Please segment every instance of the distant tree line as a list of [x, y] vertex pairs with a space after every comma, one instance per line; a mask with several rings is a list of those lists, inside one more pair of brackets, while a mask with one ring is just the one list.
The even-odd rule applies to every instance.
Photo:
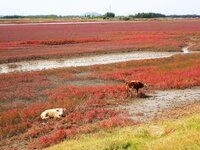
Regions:
[[115, 14], [111, 12], [108, 12], [102, 16], [104, 20], [105, 19], [114, 18], [115, 16]]
[[134, 15], [125, 16], [121, 16], [117, 17], [120, 19], [118, 20], [123, 20], [127, 21], [125, 20], [130, 20], [142, 18], [200, 18], [200, 15], [195, 15], [197, 14], [191, 15], [166, 15], [158, 13], [138, 13]]
[[140, 18], [200, 18], [200, 15], [192, 14], [194, 15], [168, 15], [168, 16], [163, 14], [157, 13], [151, 13], [153, 12], [147, 13], [138, 13], [134, 15], [124, 16], [115, 16], [115, 13], [111, 12], [108, 12], [103, 15], [97, 16], [88, 16], [70, 15], [66, 16], [56, 15], [29, 15], [25, 16], [21, 15], [14, 15], [0, 16], [0, 18], [7, 19], [11, 19], [28, 18], [45, 18], [49, 19], [64, 18], [69, 19], [73, 18], [94, 19], [98, 18], [107, 19], [113, 19], [113, 18], [121, 20], [128, 20]]
[[167, 17], [163, 14], [157, 13], [138, 13], [134, 15], [129, 15], [129, 17], [136, 18], [162, 18]]
[[14, 19], [17, 18], [15, 19], [20, 18], [24, 18], [24, 16], [15, 15], [11, 15], [9, 16], [1, 16], [1, 18], [8, 19]]
[[98, 16], [92, 16], [88, 15], [84, 16], [77, 16], [79, 15], [75, 16], [72, 15], [68, 16], [64, 16], [58, 15], [60, 16], [56, 15], [26, 15], [28, 16], [17, 15], [1, 16], [0, 17], [0, 18], [7, 19], [11, 19], [26, 18], [89, 18], [87, 19], [94, 18], [100, 18], [107, 19], [114, 18], [115, 16], [115, 14], [111, 12], [107, 12], [106, 14]]
[[200, 18], [200, 15], [192, 14], [194, 15], [170, 15], [166, 17], [173, 18]]
[[25, 18], [68, 18], [81, 17], [79, 16], [72, 16], [74, 15], [68, 16], [55, 15], [51, 14], [53, 15], [29, 15], [25, 16], [21, 15], [16, 15], [2, 16], [0, 18], [8, 19], [12, 19]]

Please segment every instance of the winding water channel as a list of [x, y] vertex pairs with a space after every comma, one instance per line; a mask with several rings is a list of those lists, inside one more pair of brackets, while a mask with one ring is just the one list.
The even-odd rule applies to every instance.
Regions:
[[122, 62], [133, 60], [139, 60], [150, 59], [161, 58], [170, 57], [177, 54], [181, 54], [188, 53], [188, 47], [182, 48], [182, 52], [132, 52], [113, 54], [106, 54], [94, 56], [87, 56], [75, 58], [63, 58], [59, 59], [41, 60], [34, 60], [26, 61], [11, 63], [0, 64], [0, 74], [4, 73], [17, 72], [23, 72], [32, 71], [43, 70], [59, 68], [70, 67], [87, 66], [99, 64], [109, 64], [113, 63]]

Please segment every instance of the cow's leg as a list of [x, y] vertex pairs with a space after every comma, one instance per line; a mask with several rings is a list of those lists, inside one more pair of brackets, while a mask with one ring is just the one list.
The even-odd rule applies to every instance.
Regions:
[[47, 113], [46, 114], [42, 114], [41, 118], [44, 119], [49, 119], [50, 118]]
[[132, 99], [133, 95], [133, 90], [131, 88], [130, 92], [130, 96]]
[[137, 97], [138, 96], [139, 90], [137, 87], [136, 92]]
[[130, 95], [130, 88], [126, 87], [126, 97], [127, 99]]
[[129, 89], [129, 97], [132, 98], [132, 89]]
[[47, 116], [43, 119], [49, 119], [51, 117]]
[[133, 97], [132, 94], [132, 89], [129, 89], [129, 97], [132, 98]]
[[45, 119], [49, 119], [50, 118], [47, 112], [43, 118]]
[[128, 88], [126, 91], [126, 98], [128, 98], [130, 94], [130, 90]]

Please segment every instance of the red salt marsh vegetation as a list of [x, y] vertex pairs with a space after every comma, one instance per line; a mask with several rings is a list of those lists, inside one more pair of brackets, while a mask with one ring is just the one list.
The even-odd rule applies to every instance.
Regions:
[[112, 52], [134, 51], [138, 50], [169, 51], [180, 51], [182, 47], [186, 46], [189, 43], [194, 43], [192, 50], [199, 50], [198, 42], [194, 40], [199, 40], [200, 20], [182, 21], [154, 21], [116, 22], [95, 23], [81, 24], [63, 24], [41, 25], [27, 25], [5, 26], [0, 26], [0, 63], [34, 59], [40, 59], [60, 57], [67, 57], [105, 53]]
[[[178, 89], [189, 88], [200, 85], [200, 53], [191, 54], [176, 55], [172, 57], [160, 59], [142, 60], [104, 65], [97, 65], [85, 67], [80, 67], [57, 69], [42, 71], [18, 73], [0, 74], [0, 147], [3, 149], [15, 148], [20, 149], [38, 149], [50, 146], [60, 142], [66, 139], [70, 139], [82, 134], [94, 132], [101, 130], [110, 130], [115, 127], [121, 127], [131, 125], [140, 125], [142, 121], [136, 120], [131, 120], [128, 118], [129, 114], [125, 111], [112, 109], [120, 104], [124, 104], [135, 99], [126, 99], [124, 81], [129, 80], [139, 80], [148, 84], [150, 90], [171, 89]], [[200, 34], [200, 21], [194, 20], [189, 22], [183, 21], [164, 21], [138, 22], [126, 22], [94, 24], [60, 25], [0, 26], [0, 46], [0, 62], [15, 61], [26, 59], [31, 59], [61, 57], [66, 57], [80, 55], [87, 55], [93, 52], [98, 53], [118, 52], [135, 50], [178, 51], [189, 43], [193, 44], [191, 50], [199, 50], [198, 42]], [[40, 118], [40, 113], [46, 109], [52, 108], [63, 107], [67, 109], [66, 116], [62, 119], [43, 121]], [[143, 116], [143, 112], [137, 112], [136, 115]]]
[[[199, 58], [200, 54], [189, 54], [187, 55], [178, 55], [170, 58], [134, 61], [113, 64], [111, 65], [98, 65], [87, 67], [78, 67], [74, 68], [58, 69], [26, 73], [4, 74], [0, 75], [0, 84], [1, 108], [0, 117], [1, 146], [7, 148], [10, 146], [29, 149], [36, 148], [40, 148], [52, 145], [58, 143], [64, 139], [68, 139], [78, 135], [98, 131], [102, 129], [108, 130], [114, 127], [121, 126], [142, 124], [137, 120], [129, 120], [127, 112], [112, 109], [113, 107], [124, 103], [131, 99], [125, 99], [125, 93], [124, 80], [137, 79], [147, 83], [150, 87], [151, 90], [156, 89], [186, 88], [200, 85], [200, 79]], [[50, 120], [47, 124], [43, 124], [39, 116], [43, 110], [55, 107], [63, 107], [67, 108], [67, 114], [65, 118], [56, 120]], [[94, 82], [99, 80], [106, 81], [104, 85], [93, 85]], [[67, 83], [72, 83], [77, 81], [80, 85], [72, 85]], [[85, 86], [81, 86], [81, 81], [85, 81]], [[110, 84], [111, 80], [117, 84]]]
[[179, 20], [173, 21], [147, 21], [113, 22], [98, 23], [78, 24], [63, 24], [41, 25], [27, 25], [5, 26], [1, 26], [0, 29], [1, 36], [0, 39], [1, 42], [8, 42], [32, 40], [42, 40], [61, 39], [69, 37], [74, 38], [95, 37], [105, 33], [113, 32], [130, 32], [134, 31], [145, 32], [196, 32], [200, 30], [200, 22], [197, 18], [197, 20], [190, 20], [186, 21], [182, 20], [178, 21]]
[[[128, 62], [112, 65], [108, 67], [103, 66], [99, 67], [98, 68], [99, 72], [97, 71], [92, 74], [88, 75], [88, 78], [93, 79], [104, 79], [124, 81], [128, 81], [132, 79], [141, 81], [151, 86], [151, 88], [156, 89], [182, 88], [193, 86], [198, 86], [200, 83], [199, 77], [200, 69], [200, 65], [199, 54], [190, 54], [192, 55], [182, 56], [175, 56], [167, 59], [157, 60], [149, 60], [133, 62], [134, 63]], [[181, 60], [185, 57], [186, 60]], [[116, 66], [116, 68], [114, 67], [112, 66]]]

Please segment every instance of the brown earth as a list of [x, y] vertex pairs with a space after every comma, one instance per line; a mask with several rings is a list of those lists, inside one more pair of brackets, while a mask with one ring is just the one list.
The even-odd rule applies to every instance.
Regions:
[[[195, 88], [187, 89], [177, 89], [161, 91], [155, 91], [151, 93], [146, 93], [146, 98], [132, 98], [131, 101], [123, 105], [118, 106], [116, 109], [122, 109], [128, 111], [130, 115], [130, 118], [136, 121], [138, 121], [146, 123], [152, 121], [152, 119], [157, 118], [155, 119], [166, 118], [177, 118], [185, 114], [197, 113], [200, 112], [200, 107], [197, 105], [196, 107], [196, 103], [200, 105], [200, 87], [193, 87]], [[187, 107], [187, 110], [182, 108]], [[195, 110], [193, 107], [195, 106]]]

